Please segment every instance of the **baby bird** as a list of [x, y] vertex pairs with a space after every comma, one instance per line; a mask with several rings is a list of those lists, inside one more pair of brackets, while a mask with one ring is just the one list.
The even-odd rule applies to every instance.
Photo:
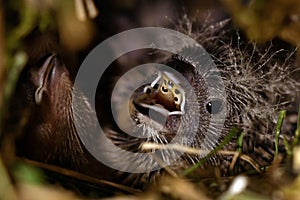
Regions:
[[[178, 148], [172, 149], [168, 143], [179, 147], [196, 149], [200, 152], [207, 152], [213, 150], [234, 127], [241, 129], [244, 135], [242, 152], [251, 157], [261, 166], [270, 165], [274, 159], [275, 145], [275, 129], [278, 113], [281, 109], [288, 109], [291, 102], [295, 101], [300, 86], [294, 74], [298, 72], [292, 63], [291, 54], [283, 50], [273, 51], [271, 46], [263, 51], [253, 43], [243, 44], [238, 33], [227, 29], [228, 21], [223, 21], [213, 25], [203, 27], [196, 31], [191, 27], [186, 28], [187, 21], [182, 21], [176, 29], [196, 39], [211, 56], [218, 69], [225, 88], [225, 95], [220, 91], [216, 90], [215, 94], [209, 94], [207, 83], [203, 80], [208, 76], [214, 76], [214, 72], [201, 75], [196, 69], [197, 61], [192, 59], [193, 55], [198, 53], [194, 47], [186, 46], [184, 50], [185, 56], [174, 55], [168, 56], [165, 60], [165, 64], [180, 73], [181, 75], [159, 69], [156, 77], [152, 77], [152, 82], [136, 90], [131, 98], [130, 116], [125, 116], [123, 112], [126, 97], [112, 95], [112, 100], [121, 114], [117, 119], [118, 124], [127, 132], [130, 128], [123, 124], [130, 124], [130, 120], [122, 120], [132, 118], [138, 128], [132, 131], [137, 135], [147, 135], [146, 139], [136, 138], [129, 136], [117, 128], [112, 127], [108, 132], [110, 139], [124, 149], [142, 153], [140, 144], [161, 144], [161, 146], [154, 145], [149, 147], [155, 154], [150, 158], [142, 154], [137, 160], [144, 160], [137, 166], [143, 169], [158, 168], [159, 165], [168, 166], [177, 173], [199, 162], [205, 155], [201, 154], [184, 153]], [[150, 69], [149, 72], [137, 72], [124, 78], [116, 87], [119, 94], [129, 94], [134, 88], [132, 82], [153, 73]], [[228, 170], [232, 157], [221, 156], [211, 156], [206, 165], [220, 166], [225, 174]], [[125, 155], [117, 159], [124, 170], [130, 169], [137, 158]], [[290, 132], [284, 132], [279, 139], [279, 152], [284, 154], [285, 150], [283, 142], [284, 137], [290, 141], [294, 135]], [[156, 172], [148, 172], [141, 175], [138, 180], [153, 178], [163, 170]], [[235, 139], [225, 146], [226, 150], [235, 151], [237, 147]], [[240, 170], [249, 169], [249, 163], [243, 163]], [[180, 75], [189, 83], [186, 84], [180, 80]], [[134, 174], [128, 177], [136, 180], [138, 176]], [[281, 57], [285, 57], [283, 62], [277, 60]], [[196, 128], [196, 135], [191, 134]], [[193, 92], [197, 96], [193, 98]], [[157, 148], [161, 150], [157, 153]]]
[[[271, 48], [261, 52], [254, 43], [243, 45], [238, 35], [227, 30], [228, 21], [224, 21], [211, 25], [204, 25], [196, 31], [191, 27], [186, 27], [187, 22], [183, 20], [177, 29], [195, 39], [210, 55], [217, 67], [224, 85], [226, 95], [222, 96], [218, 93], [212, 96], [208, 91], [204, 74], [200, 74], [196, 69], [196, 61], [189, 59], [189, 54], [198, 54], [193, 47], [187, 46], [185, 50], [186, 56], [173, 55], [167, 56], [161, 62], [174, 69], [177, 73], [159, 69], [152, 75], [147, 72], [136, 74], [136, 79], [126, 79], [118, 86], [116, 95], [112, 95], [112, 101], [116, 108], [116, 123], [106, 124], [104, 129], [105, 135], [116, 146], [128, 152], [121, 156], [117, 150], [109, 149], [104, 153], [106, 158], [119, 167], [120, 171], [104, 165], [90, 154], [79, 137], [74, 122], [74, 109], [81, 112], [80, 125], [88, 137], [95, 137], [89, 135], [90, 130], [85, 127], [93, 128], [98, 119], [91, 119], [95, 111], [83, 93], [74, 89], [69, 73], [59, 55], [51, 50], [37, 62], [31, 65], [23, 72], [17, 92], [17, 102], [14, 109], [18, 109], [25, 105], [31, 108], [26, 126], [17, 140], [17, 151], [19, 155], [44, 162], [63, 166], [102, 179], [110, 180], [141, 188], [153, 180], [164, 171], [164, 167], [168, 166], [173, 171], [178, 172], [191, 166], [203, 158], [203, 154], [191, 154], [168, 148], [157, 151], [156, 146], [146, 150], [141, 148], [143, 144], [152, 143], [167, 146], [170, 142], [178, 146], [210, 151], [214, 149], [230, 131], [234, 127], [240, 128], [244, 135], [243, 153], [250, 155], [261, 165], [271, 164], [274, 154], [274, 129], [276, 124], [278, 111], [288, 107], [289, 103], [295, 100], [300, 85], [293, 76], [295, 69], [289, 61], [289, 56], [281, 63], [276, 61], [276, 57], [288, 55], [283, 51], [277, 51], [271, 54]], [[131, 83], [144, 75], [151, 79], [150, 84], [144, 85], [137, 89], [129, 98], [129, 106], [125, 101], [121, 94], [132, 89]], [[230, 165], [225, 162], [221, 162], [217, 156], [212, 156], [207, 164], [217, 166], [222, 164], [224, 169]], [[128, 108], [129, 114], [125, 119], [122, 110], [124, 104]], [[78, 98], [80, 105], [74, 108], [72, 104], [72, 98]], [[235, 143], [233, 140], [226, 148], [230, 150], [235, 150]], [[129, 129], [133, 130], [137, 137], [125, 133]], [[278, 149], [284, 153], [282, 138]], [[141, 169], [156, 169], [142, 173]], [[108, 113], [102, 106], [99, 112]], [[110, 96], [110, 92], [102, 94], [100, 89], [100, 95]], [[138, 157], [131, 157], [129, 153], [136, 153]], [[134, 169], [137, 173], [130, 173], [128, 169]], [[104, 145], [99, 140], [99, 146]], [[226, 110], [226, 115], [221, 114]]]

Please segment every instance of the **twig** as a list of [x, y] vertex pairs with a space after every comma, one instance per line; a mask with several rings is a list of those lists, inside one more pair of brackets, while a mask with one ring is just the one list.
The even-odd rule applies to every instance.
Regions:
[[17, 159], [23, 162], [37, 167], [64, 175], [75, 178], [79, 180], [100, 185], [104, 185], [113, 187], [133, 194], [140, 192], [142, 192], [140, 190], [129, 187], [119, 184], [104, 180], [102, 180], [95, 178], [89, 176], [72, 170], [66, 169], [61, 167], [40, 162], [22, 158], [19, 158]]
[[[206, 155], [210, 153], [212, 151], [207, 150], [203, 150], [189, 147], [187, 147], [175, 144], [164, 145], [162, 144], [152, 143], [146, 142], [148, 143], [145, 143], [141, 146], [142, 150], [153, 150], [157, 149], [161, 150], [165, 149], [169, 150], [173, 150], [188, 153], [186, 154], [202, 155]], [[233, 156], [233, 160], [231, 164], [232, 165], [234, 165], [238, 157], [239, 158], [247, 162], [256, 170], [260, 173], [263, 171], [259, 168], [261, 168], [250, 156], [242, 154], [241, 153], [237, 151], [232, 151], [220, 150], [216, 153], [219, 155], [228, 156]]]

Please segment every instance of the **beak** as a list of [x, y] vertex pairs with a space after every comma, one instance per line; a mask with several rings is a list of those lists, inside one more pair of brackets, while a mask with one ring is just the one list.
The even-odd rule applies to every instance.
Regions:
[[66, 72], [67, 72], [67, 70], [63, 63], [61, 62], [60, 61], [57, 55], [58, 54], [51, 54], [37, 71], [33, 72], [32, 80], [37, 87], [36, 91], [35, 92], [35, 100], [36, 104], [40, 104], [42, 102], [44, 93], [49, 93], [52, 91], [50, 90], [55, 90], [55, 84], [56, 84], [61, 80], [59, 80], [62, 74]]

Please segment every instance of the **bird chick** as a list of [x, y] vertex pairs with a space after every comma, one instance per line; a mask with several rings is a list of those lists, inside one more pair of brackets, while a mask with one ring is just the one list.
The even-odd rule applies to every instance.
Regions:
[[[181, 80], [178, 74], [162, 70], [158, 70], [155, 76], [151, 76], [151, 84], [142, 86], [134, 92], [130, 99], [129, 107], [131, 120], [123, 120], [122, 109], [117, 109], [117, 122], [119, 118], [125, 126], [133, 127], [133, 132], [147, 137], [135, 137], [129, 135], [114, 123], [105, 126], [104, 130], [106, 135], [114, 145], [129, 152], [142, 153], [141, 144], [150, 143], [166, 145], [176, 137], [175, 144], [210, 151], [226, 136], [233, 127], [241, 128], [245, 135], [244, 144], [244, 153], [253, 156], [263, 164], [270, 164], [274, 154], [274, 129], [277, 117], [277, 112], [287, 106], [289, 102], [294, 100], [296, 91], [299, 91], [299, 84], [291, 74], [296, 70], [287, 62], [279, 63], [274, 59], [280, 52], [271, 53], [269, 49], [262, 53], [254, 44], [242, 45], [238, 38], [235, 43], [226, 28], [228, 21], [223, 21], [210, 26], [205, 26], [193, 32], [191, 27], [186, 28], [186, 24], [191, 24], [183, 21], [178, 27], [179, 31], [188, 34], [199, 42], [210, 55], [218, 68], [225, 88], [226, 96], [221, 96], [217, 93], [214, 97], [209, 95], [203, 74], [199, 74], [196, 69], [196, 61], [188, 59], [190, 54], [198, 54], [193, 47], [187, 46], [185, 50], [186, 56], [171, 55], [166, 57], [163, 62], [181, 74], [185, 79]], [[17, 141], [18, 154], [33, 159], [66, 167], [77, 170], [88, 175], [141, 187], [165, 171], [161, 166], [168, 166], [176, 172], [189, 167], [199, 161], [204, 155], [193, 155], [166, 148], [154, 157], [148, 154], [141, 154], [135, 159], [126, 155], [121, 156], [112, 149], [105, 152], [106, 158], [120, 167], [126, 172], [120, 172], [106, 167], [89, 153], [80, 139], [74, 124], [74, 108], [80, 113], [80, 127], [88, 137], [90, 131], [87, 127], [94, 128], [95, 119], [91, 119], [95, 112], [82, 92], [75, 90], [67, 69], [57, 54], [50, 52], [37, 63], [27, 68], [24, 72], [18, 88], [19, 107], [30, 105], [30, 111], [28, 122], [23, 131], [24, 132]], [[112, 101], [116, 103], [118, 108], [122, 108], [123, 99], [121, 93], [130, 90], [132, 78], [118, 88], [119, 96], [112, 97]], [[140, 164], [135, 167], [137, 171], [144, 168], [152, 167], [158, 170], [141, 173], [128, 173], [128, 169], [133, 167], [135, 162]], [[217, 120], [211, 123], [212, 119], [220, 114], [224, 109], [228, 110], [226, 116], [220, 115], [220, 119], [224, 121], [224, 125]], [[212, 157], [208, 162], [212, 165], [221, 165], [219, 157]], [[78, 98], [81, 103], [76, 107], [72, 107], [72, 98]], [[234, 150], [236, 144], [233, 142], [226, 148]], [[217, 130], [222, 132], [215, 142], [215, 137]], [[281, 141], [280, 151], [285, 151]], [[227, 167], [228, 163], [221, 163]], [[149, 152], [157, 152], [153, 149]]]
[[[212, 96], [208, 94], [207, 86], [204, 79], [207, 74], [199, 74], [196, 69], [197, 61], [190, 58], [199, 53], [193, 46], [186, 46], [184, 50], [184, 56], [172, 55], [166, 58], [164, 64], [176, 70], [188, 81], [189, 89], [173, 83], [177, 79], [176, 74], [158, 70], [157, 77], [152, 77], [152, 83], [136, 90], [132, 97], [131, 116], [126, 118], [132, 118], [138, 128], [133, 131], [137, 134], [149, 136], [145, 139], [130, 137], [118, 128], [110, 127], [108, 136], [116, 145], [133, 152], [143, 152], [137, 144], [150, 143], [161, 144], [164, 151], [156, 154], [152, 158], [142, 155], [138, 158], [144, 161], [137, 166], [145, 169], [158, 165], [166, 165], [177, 172], [187, 168], [200, 161], [204, 155], [200, 153], [198, 155], [185, 153], [175, 159], [178, 154], [178, 149], [168, 149], [167, 145], [172, 141], [177, 145], [184, 148], [189, 147], [204, 151], [212, 151], [228, 133], [234, 127], [241, 129], [244, 135], [243, 146], [243, 153], [250, 156], [261, 166], [270, 165], [274, 159], [275, 151], [275, 128], [279, 110], [288, 109], [291, 102], [295, 101], [300, 85], [293, 74], [298, 72], [291, 59], [292, 53], [282, 50], [273, 51], [271, 45], [262, 50], [254, 43], [243, 44], [237, 31], [229, 31], [226, 26], [230, 23], [226, 20], [212, 25], [205, 25], [199, 28], [189, 27], [192, 23], [185, 19], [178, 25], [177, 29], [182, 32], [197, 40], [211, 56], [219, 71], [225, 88], [226, 96], [222, 96], [217, 93]], [[151, 72], [138, 72], [125, 78], [118, 86], [119, 96], [111, 96], [121, 115], [117, 120], [125, 118], [121, 111], [125, 107], [122, 103], [126, 97], [122, 98], [121, 94], [128, 93], [134, 89], [132, 81], [138, 81], [137, 77], [148, 76]], [[213, 156], [208, 161], [207, 165], [220, 166], [226, 172], [230, 164], [231, 157]], [[154, 178], [164, 170], [159, 170], [155, 172], [148, 172], [141, 175], [133, 174], [127, 177], [131, 182]], [[123, 157], [116, 159], [124, 170], [131, 168], [136, 159], [124, 155]], [[294, 135], [290, 132], [280, 136], [279, 143], [279, 152], [285, 154], [284, 137], [290, 141]], [[235, 139], [226, 146], [226, 150], [235, 151], [237, 146]], [[127, 130], [129, 129], [124, 124], [131, 122], [119, 120], [119, 124]], [[249, 164], [243, 163], [240, 170], [249, 169]], [[196, 98], [192, 97], [191, 91], [195, 91]], [[156, 151], [157, 146], [153, 145], [152, 153]], [[190, 134], [196, 129], [195, 138]], [[211, 121], [218, 115], [220, 120]], [[226, 110], [226, 116], [219, 115]], [[181, 138], [174, 142], [175, 136]], [[278, 61], [280, 57], [284, 57], [283, 61]], [[154, 161], [162, 159], [159, 164]], [[199, 121], [195, 120], [199, 116]]]
[[17, 106], [26, 106], [30, 107], [30, 113], [28, 117], [28, 122], [17, 145], [18, 154], [37, 160], [49, 163], [59, 163], [67, 165], [76, 165], [85, 161], [83, 149], [80, 141], [76, 133], [72, 117], [72, 109], [69, 104], [70, 104], [72, 96], [72, 84], [69, 76], [69, 72], [57, 54], [51, 53], [34, 66], [27, 68], [23, 73], [21, 79], [21, 84], [19, 84], [17, 91], [18, 98], [20, 98]]

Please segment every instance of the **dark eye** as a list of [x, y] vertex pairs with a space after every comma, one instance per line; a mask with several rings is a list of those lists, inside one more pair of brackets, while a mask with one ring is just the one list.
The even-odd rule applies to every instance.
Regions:
[[223, 101], [219, 99], [215, 99], [211, 101], [206, 104], [206, 108], [209, 113], [212, 114], [217, 114], [221, 112], [223, 108]]

